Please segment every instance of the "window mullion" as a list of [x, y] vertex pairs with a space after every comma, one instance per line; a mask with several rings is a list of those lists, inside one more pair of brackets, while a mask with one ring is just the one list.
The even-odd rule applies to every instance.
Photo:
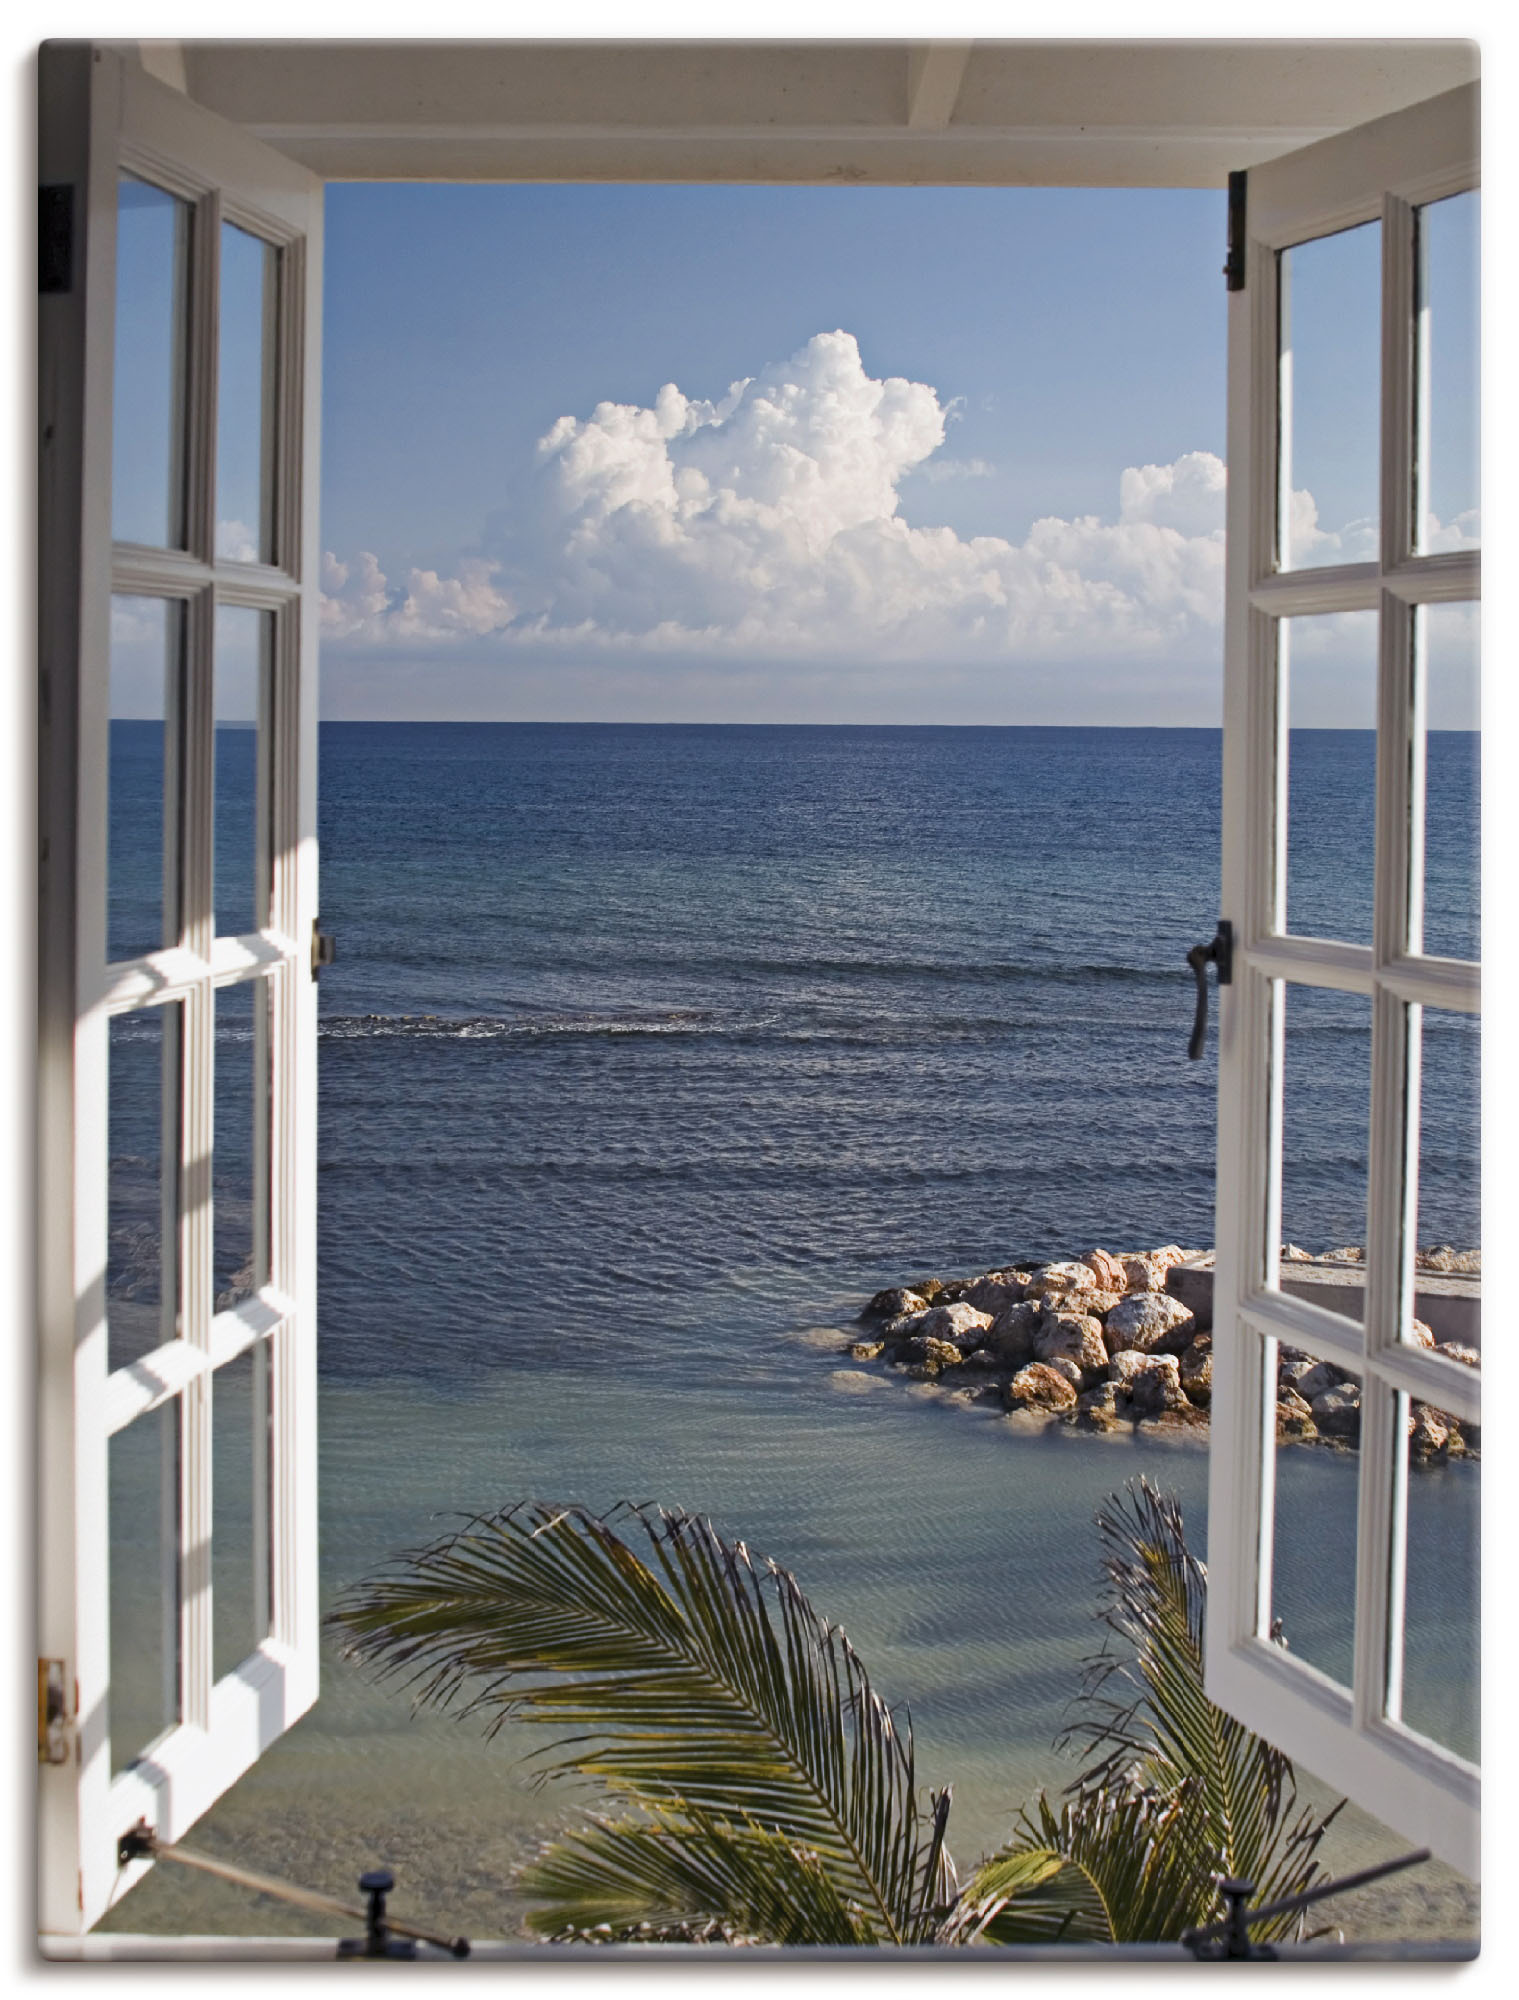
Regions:
[[[1378, 979], [1373, 997], [1364, 1334], [1367, 1365], [1362, 1377], [1353, 1691], [1356, 1728], [1366, 1730], [1387, 1712], [1402, 1654], [1405, 1493], [1398, 1467], [1400, 1396], [1374, 1366], [1379, 1357], [1397, 1346], [1412, 1303], [1412, 1249], [1406, 1224], [1417, 1164], [1409, 1156], [1409, 1019], [1405, 1003]], [[1384, 588], [1379, 607], [1373, 950], [1377, 971], [1405, 955], [1409, 940], [1414, 685], [1411, 610]], [[1382, 211], [1381, 368], [1379, 498], [1381, 567], [1386, 571], [1407, 559], [1413, 548], [1415, 221], [1410, 203], [1388, 192]]]
[[[208, 977], [195, 980], [183, 1001], [182, 1114], [180, 1129], [181, 1336], [195, 1349], [209, 1351], [211, 1339], [213, 1223], [212, 1199], [215, 991]], [[212, 1514], [211, 1383], [204, 1375], [186, 1385], [181, 1401], [178, 1448], [179, 1578], [178, 1635], [180, 1716], [201, 1730], [209, 1727], [211, 1675], [210, 1535]], [[213, 913], [214, 739], [213, 690], [214, 597], [205, 590], [191, 603], [187, 619], [183, 757], [180, 792], [181, 884], [180, 943], [205, 961], [211, 959]], [[204, 439], [192, 428], [191, 462], [204, 462]]]

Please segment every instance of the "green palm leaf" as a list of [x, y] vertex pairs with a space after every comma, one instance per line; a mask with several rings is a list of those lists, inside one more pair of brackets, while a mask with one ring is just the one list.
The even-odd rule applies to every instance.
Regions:
[[1022, 1815], [1013, 1842], [979, 1868], [954, 1911], [958, 1938], [996, 1943], [1173, 1941], [1187, 1922], [1199, 1920], [1215, 1900], [1211, 1883], [1195, 1870], [1198, 1787], [1187, 1784], [1169, 1798], [1122, 1784], [1086, 1788], [1067, 1798], [1057, 1813], [1044, 1793]]
[[[578, 1507], [528, 1503], [474, 1521], [348, 1590], [331, 1617], [347, 1653], [384, 1677], [403, 1677], [420, 1701], [488, 1715], [492, 1731], [513, 1715], [551, 1724], [559, 1732], [543, 1775], [574, 1773], [637, 1801], [651, 1813], [647, 1838], [618, 1833], [616, 1848], [625, 1872], [635, 1851], [669, 1871], [678, 1842], [688, 1871], [699, 1853], [714, 1857], [714, 1827], [744, 1827], [743, 1855], [773, 1835], [792, 1853], [817, 1856], [861, 1941], [911, 1942], [929, 1920], [940, 1847], [918, 1807], [910, 1726], [899, 1727], [844, 1635], [818, 1616], [791, 1575], [691, 1515], [639, 1505], [601, 1519]], [[602, 1828], [594, 1851], [610, 1855], [612, 1835]], [[687, 1823], [683, 1836], [662, 1808]], [[724, 1865], [738, 1866], [730, 1839]]]
[[[1082, 1744], [1093, 1756], [1057, 1813], [1043, 1794], [1022, 1816], [1011, 1841], [976, 1872], [949, 1922], [955, 1936], [998, 1942], [1096, 1939], [1165, 1941], [1218, 1915], [1215, 1877], [1228, 1874], [1252, 1880], [1261, 1903], [1292, 1895], [1321, 1877], [1316, 1853], [1334, 1813], [1321, 1820], [1297, 1806], [1292, 1766], [1286, 1758], [1208, 1700], [1204, 1691], [1203, 1642], [1207, 1571], [1187, 1550], [1178, 1504], [1142, 1479], [1106, 1501], [1097, 1515], [1110, 1597], [1102, 1615], [1123, 1650], [1108, 1649], [1091, 1662], [1079, 1702], [1088, 1713], [1066, 1729], [1061, 1742]], [[1299, 1920], [1290, 1914], [1255, 1928], [1261, 1939], [1288, 1937]]]
[[688, 1936], [716, 1923], [727, 1941], [853, 1945], [871, 1942], [876, 1932], [864, 1913], [845, 1902], [822, 1859], [755, 1825], [736, 1827], [703, 1814], [660, 1811], [641, 1818], [595, 1821], [552, 1842], [518, 1877], [518, 1889], [539, 1902], [527, 1919], [534, 1931], [560, 1938], [602, 1933], [613, 1937]]
[[[1187, 1815], [1171, 1837], [1196, 1841], [1198, 1875], [1224, 1874], [1254, 1881], [1259, 1901], [1275, 1900], [1307, 1887], [1320, 1873], [1315, 1854], [1334, 1814], [1319, 1820], [1298, 1805], [1293, 1767], [1283, 1754], [1209, 1700], [1205, 1694], [1203, 1648], [1207, 1585], [1206, 1568], [1187, 1549], [1178, 1502], [1141, 1479], [1104, 1503], [1097, 1518], [1110, 1597], [1102, 1617], [1125, 1648], [1091, 1660], [1081, 1702], [1089, 1716], [1066, 1730], [1063, 1743], [1082, 1743], [1094, 1757], [1077, 1783], [1083, 1790], [1128, 1780], [1165, 1796], [1185, 1784], [1197, 1786], [1202, 1812]], [[1287, 1917], [1261, 1928], [1261, 1937], [1288, 1935], [1297, 1919]]]

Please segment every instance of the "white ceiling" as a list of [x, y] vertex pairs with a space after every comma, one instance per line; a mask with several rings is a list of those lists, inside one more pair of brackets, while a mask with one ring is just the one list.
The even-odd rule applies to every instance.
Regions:
[[1453, 39], [1416, 41], [1004, 41], [971, 43], [839, 42], [200, 42], [136, 44], [147, 67], [330, 179], [496, 179], [1220, 186], [1229, 172], [1471, 80], [1479, 71], [1477, 44]]

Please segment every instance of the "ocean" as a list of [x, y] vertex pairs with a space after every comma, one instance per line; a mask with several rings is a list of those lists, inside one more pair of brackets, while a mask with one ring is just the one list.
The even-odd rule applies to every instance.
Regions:
[[[910, 1706], [923, 1779], [956, 1784], [950, 1843], [962, 1865], [1004, 1836], [1021, 1801], [1075, 1773], [1051, 1746], [1100, 1637], [1095, 1508], [1140, 1472], [1179, 1492], [1194, 1548], [1206, 1548], [1206, 1453], [1150, 1440], [1011, 1436], [1002, 1420], [846, 1363], [841, 1333], [879, 1286], [1089, 1249], [1212, 1244], [1214, 1060], [1186, 1061], [1193, 984], [1183, 956], [1218, 917], [1219, 734], [1207, 730], [326, 723], [321, 736], [322, 919], [339, 950], [321, 985], [319, 1196], [323, 1598], [397, 1548], [429, 1539], [454, 1515], [533, 1496], [607, 1506], [623, 1497], [697, 1509], [794, 1570], [821, 1610], [844, 1623], [884, 1693]], [[319, 1706], [207, 1818], [202, 1845], [341, 1894], [378, 1859], [398, 1868], [396, 1907], [441, 1927], [499, 1935], [516, 1920], [510, 1869], [576, 1802], [529, 1783], [525, 1725], [483, 1747], [473, 1724], [423, 1717], [330, 1659]], [[1362, 1241], [1369, 1006], [1350, 997], [1295, 992], [1288, 1002], [1284, 1234], [1310, 1250]], [[1450, 1464], [1422, 1475], [1410, 1505], [1408, 1713], [1441, 1739], [1475, 1749], [1476, 1468]], [[1293, 732], [1288, 920], [1322, 935], [1370, 937], [1373, 738], [1357, 731]], [[1298, 1448], [1281, 1480], [1278, 1536], [1312, 1556], [1284, 1567], [1289, 1636], [1330, 1667], [1347, 1654], [1354, 1460]], [[1457, 1016], [1426, 1023], [1419, 1241], [1477, 1244], [1476, 1030]], [[127, 1342], [151, 1219], [152, 1025], [134, 1017], [113, 1030], [113, 1283]], [[1426, 935], [1431, 949], [1476, 955], [1476, 738], [1430, 736]], [[160, 1867], [107, 1919], [111, 1929], [304, 1930], [312, 1919]], [[246, 1252], [246, 1018], [218, 1015], [219, 1286]], [[127, 937], [153, 893], [132, 834], [153, 801], [151, 725], [113, 724], [113, 936]], [[155, 1462], [129, 1431], [113, 1447], [120, 1657], [141, 1653], [128, 1580], [152, 1558], [130, 1521]], [[1373, 1920], [1453, 1934], [1475, 1924], [1474, 1895], [1445, 1870], [1416, 1899], [1362, 1904]], [[233, 834], [245, 821], [252, 738], [219, 741], [219, 907], [237, 899]], [[228, 1601], [239, 1570], [237, 1381], [225, 1397]], [[1352, 1814], [1340, 1826], [1342, 1854], [1390, 1853], [1397, 1840]], [[123, 1678], [123, 1714], [154, 1699]]]

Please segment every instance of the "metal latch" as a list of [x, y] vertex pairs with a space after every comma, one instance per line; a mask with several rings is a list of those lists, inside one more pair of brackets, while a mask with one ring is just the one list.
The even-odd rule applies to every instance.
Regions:
[[1246, 225], [1247, 173], [1242, 170], [1230, 171], [1228, 178], [1227, 235], [1227, 259], [1223, 269], [1226, 280], [1226, 289], [1231, 292], [1244, 290], [1246, 286]]
[[336, 943], [335, 938], [320, 931], [319, 920], [313, 920], [311, 955], [311, 974], [315, 978], [321, 968], [333, 964], [336, 958]]
[[1232, 983], [1232, 961], [1233, 943], [1232, 922], [1220, 918], [1214, 938], [1208, 945], [1193, 946], [1185, 955], [1196, 979], [1196, 1008], [1193, 1027], [1188, 1047], [1188, 1059], [1197, 1060], [1201, 1057], [1206, 1032], [1208, 995], [1206, 967], [1209, 962], [1216, 964], [1218, 984], [1222, 986]]
[[60, 1659], [39, 1658], [37, 1662], [38, 1728], [38, 1760], [41, 1765], [61, 1765], [70, 1759], [70, 1727], [65, 1688], [65, 1662]]

